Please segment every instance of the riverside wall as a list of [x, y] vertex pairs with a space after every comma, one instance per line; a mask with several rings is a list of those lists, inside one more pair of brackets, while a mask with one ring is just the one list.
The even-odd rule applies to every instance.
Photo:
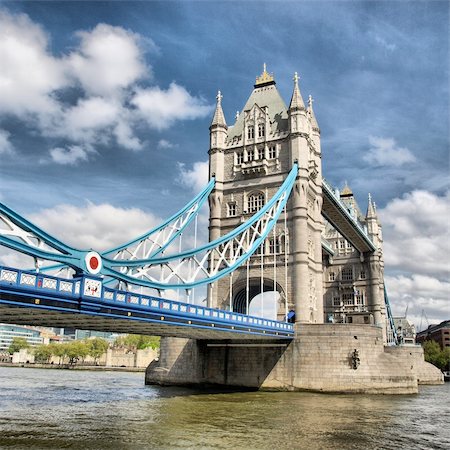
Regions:
[[439, 370], [424, 362], [422, 353], [415, 347], [401, 347], [394, 349], [383, 345], [382, 329], [372, 325], [340, 324], [296, 324], [295, 337], [291, 342], [275, 341], [263, 344], [256, 341], [252, 343], [193, 340], [174, 338], [163, 338], [161, 342], [160, 359], [150, 364], [146, 372], [146, 384], [206, 386], [210, 385], [228, 387], [288, 391], [305, 390], [326, 392], [399, 394], [417, 393], [419, 382], [442, 383], [442, 375]]

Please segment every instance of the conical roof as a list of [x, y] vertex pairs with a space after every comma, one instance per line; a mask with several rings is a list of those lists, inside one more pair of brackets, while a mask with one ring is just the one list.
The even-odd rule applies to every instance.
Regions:
[[221, 104], [221, 101], [223, 97], [220, 91], [218, 91], [218, 93], [216, 97], [217, 101], [216, 107], [211, 126], [217, 125], [221, 125], [225, 127], [227, 127], [227, 126]]
[[270, 123], [270, 132], [276, 133], [288, 131], [288, 117], [287, 108], [285, 103], [278, 91], [273, 75], [270, 75], [264, 70], [263, 74], [258, 78], [253, 90], [243, 109], [243, 113], [239, 114], [234, 125], [229, 128], [228, 135], [228, 139], [242, 135], [244, 128], [244, 123], [245, 111], [249, 111], [256, 105], [262, 109], [266, 108]]
[[291, 110], [305, 109], [305, 107], [303, 99], [301, 95], [298, 83], [299, 78], [297, 72], [295, 72], [294, 77], [294, 88], [289, 108]]
[[307, 111], [311, 122], [312, 129], [316, 131], [320, 131], [320, 129], [316, 118], [314, 112], [312, 104], [314, 100], [313, 99], [311, 95], [309, 95], [308, 102], [308, 107]]

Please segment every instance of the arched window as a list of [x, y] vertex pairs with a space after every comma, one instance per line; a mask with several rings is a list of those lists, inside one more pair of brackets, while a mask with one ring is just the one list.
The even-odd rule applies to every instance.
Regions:
[[254, 213], [260, 210], [263, 206], [265, 202], [265, 197], [263, 193], [253, 193], [255, 194], [251, 194], [248, 198], [247, 205], [247, 212], [250, 213]]
[[265, 136], [265, 125], [263, 124], [259, 124], [258, 127], [258, 137], [260, 137], [260, 138]]
[[254, 130], [254, 126], [248, 126], [247, 133], [247, 134], [248, 139], [254, 139], [254, 134], [255, 136]]

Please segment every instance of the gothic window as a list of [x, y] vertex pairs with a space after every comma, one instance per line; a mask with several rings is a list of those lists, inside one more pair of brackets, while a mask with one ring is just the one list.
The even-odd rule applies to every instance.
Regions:
[[342, 296], [344, 306], [353, 306], [354, 304], [354, 300], [353, 293], [344, 293]]
[[341, 277], [342, 281], [349, 281], [353, 280], [353, 271], [351, 267], [346, 267], [342, 269]]
[[280, 254], [280, 243], [278, 238], [273, 238], [269, 239], [269, 254]]
[[260, 138], [265, 136], [265, 125], [263, 124], [259, 124], [258, 127], [258, 137]]
[[231, 202], [227, 204], [227, 213], [228, 217], [235, 217], [237, 214], [237, 206], [235, 202]]
[[241, 152], [237, 152], [236, 155], [236, 164], [241, 165], [239, 164], [243, 164], [244, 160], [244, 154], [241, 150]]
[[341, 300], [339, 295], [334, 295], [333, 298], [333, 306], [339, 307], [340, 305], [341, 307]]
[[250, 139], [254, 139], [255, 132], [254, 131], [254, 126], [248, 126], [247, 133], [247, 138]]
[[256, 194], [252, 194], [248, 197], [247, 206], [247, 212], [250, 213], [254, 213], [261, 209], [265, 202], [265, 198], [263, 193], [254, 193]]
[[366, 273], [364, 269], [365, 268], [361, 268], [360, 275], [360, 279], [366, 279]]
[[329, 281], [335, 281], [335, 272], [333, 271], [332, 270], [329, 274]]
[[356, 290], [355, 292], [356, 304], [359, 305], [364, 305], [364, 295], [362, 291]]
[[264, 147], [259, 147], [256, 152], [256, 158], [254, 159], [264, 159]]
[[269, 147], [269, 159], [275, 159], [276, 157], [276, 147], [277, 146], [273, 145]]
[[254, 160], [255, 158], [255, 153], [253, 149], [249, 150], [247, 150], [247, 161], [249, 162]]

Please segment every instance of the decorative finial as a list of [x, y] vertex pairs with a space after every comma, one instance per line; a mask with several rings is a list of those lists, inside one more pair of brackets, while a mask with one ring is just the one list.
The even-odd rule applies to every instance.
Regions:
[[312, 104], [314, 100], [312, 97], [312, 95], [309, 95], [308, 100], [308, 107], [310, 107], [311, 109], [312, 105]]
[[220, 90], [219, 90], [216, 97], [218, 105], [219, 104], [220, 104], [223, 97]]
[[258, 77], [256, 77], [256, 81], [255, 86], [256, 87], [260, 85], [265, 84], [274, 83], [274, 79], [273, 74], [269, 74], [267, 71], [267, 66], [265, 62], [263, 65], [263, 73]]
[[237, 120], [239, 118], [240, 112], [238, 111], [236, 111], [235, 119]]
[[368, 201], [370, 204], [372, 200], [371, 195], [369, 192], [368, 197]]
[[375, 202], [373, 202], [373, 206], [375, 211], [376, 211], [377, 207]]
[[293, 79], [296, 85], [298, 84], [299, 78], [298, 73], [296, 72], [294, 73], [294, 77]]

